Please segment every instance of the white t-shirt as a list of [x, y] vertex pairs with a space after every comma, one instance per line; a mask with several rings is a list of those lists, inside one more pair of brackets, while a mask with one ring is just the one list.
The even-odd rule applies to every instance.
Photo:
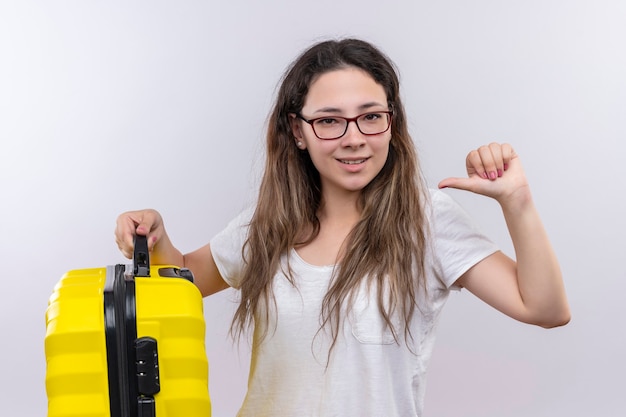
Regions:
[[[426, 260], [427, 295], [418, 296], [418, 306], [410, 324], [414, 341], [405, 342], [402, 323], [397, 325], [401, 339], [397, 344], [379, 313], [375, 294], [360, 288], [354, 305], [341, 326], [336, 344], [329, 355], [330, 331], [320, 328], [320, 309], [333, 273], [333, 266], [315, 266], [307, 263], [293, 250], [282, 258], [283, 266], [289, 260], [297, 286], [293, 286], [280, 269], [272, 281], [276, 304], [270, 303], [269, 324], [256, 319], [255, 340], [267, 328], [267, 335], [261, 344], [254, 343], [246, 398], [238, 415], [242, 417], [361, 417], [370, 416], [401, 417], [422, 416], [426, 371], [435, 339], [435, 329], [439, 315], [454, 282], [468, 269], [497, 250], [496, 246], [480, 232], [472, 220], [449, 196], [438, 190], [431, 190], [431, 210], [426, 211], [432, 234]], [[222, 277], [234, 288], [239, 286], [243, 268], [242, 250], [253, 209], [248, 209], [233, 220], [226, 229], [211, 240], [212, 253]]]

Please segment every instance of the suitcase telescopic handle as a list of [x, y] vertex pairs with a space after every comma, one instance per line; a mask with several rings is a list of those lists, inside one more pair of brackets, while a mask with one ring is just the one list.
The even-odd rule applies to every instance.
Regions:
[[148, 249], [147, 236], [135, 235], [134, 242], [133, 267], [133, 273], [135, 277], [149, 277], [150, 275], [149, 251]]

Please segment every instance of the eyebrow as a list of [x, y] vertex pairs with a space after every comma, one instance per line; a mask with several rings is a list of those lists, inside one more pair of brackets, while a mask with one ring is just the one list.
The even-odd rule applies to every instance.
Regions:
[[[325, 107], [315, 111], [313, 114], [324, 113], [343, 113], [342, 109], [334, 107]], [[378, 102], [368, 102], [363, 104], [358, 107], [359, 111], [366, 111], [372, 108], [373, 107], [382, 106], [380, 107], [385, 107], [384, 105]]]

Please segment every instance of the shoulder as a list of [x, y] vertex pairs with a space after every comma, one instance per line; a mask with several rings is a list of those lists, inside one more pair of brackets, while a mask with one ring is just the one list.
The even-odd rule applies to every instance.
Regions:
[[232, 287], [238, 288], [239, 286], [244, 264], [244, 260], [242, 250], [248, 235], [248, 228], [254, 212], [254, 205], [245, 209], [232, 219], [225, 228], [211, 239], [210, 244], [213, 259], [223, 279]]
[[468, 213], [463, 209], [461, 205], [454, 200], [451, 196], [441, 190], [429, 188], [425, 205], [426, 209], [425, 211], [428, 221], [432, 225], [468, 221], [470, 220]]
[[428, 222], [428, 228], [430, 239], [430, 247], [433, 252], [433, 264], [441, 279], [448, 287], [466, 271], [472, 266], [497, 250], [497, 246], [484, 234], [479, 226], [460, 204], [455, 201], [451, 196], [440, 190], [430, 190], [428, 209], [426, 210]]
[[430, 232], [435, 239], [441, 238], [455, 240], [475, 236], [482, 235], [481, 229], [477, 223], [461, 205], [448, 194], [440, 190], [434, 189], [430, 189], [427, 203], [426, 216]]
[[210, 242], [213, 252], [227, 251], [240, 253], [248, 234], [248, 230], [250, 222], [254, 213], [255, 206], [250, 206], [243, 210], [229, 222], [225, 228], [212, 238]]

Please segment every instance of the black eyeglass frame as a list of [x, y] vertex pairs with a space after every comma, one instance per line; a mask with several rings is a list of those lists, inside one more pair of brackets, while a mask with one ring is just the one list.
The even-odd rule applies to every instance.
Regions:
[[[361, 134], [368, 136], [373, 136], [381, 134], [387, 132], [390, 128], [392, 124], [393, 116], [393, 110], [388, 110], [386, 111], [374, 111], [366, 112], [351, 118], [339, 116], [325, 116], [316, 118], [308, 119], [304, 118], [299, 112], [295, 113], [296, 117], [302, 120], [311, 126], [312, 129], [317, 138], [321, 140], [334, 140], [338, 139], [342, 137], [346, 134], [350, 122], [354, 122], [358, 129]], [[342, 119], [346, 121], [345, 130], [341, 135], [331, 138], [323, 138], [318, 135], [316, 131], [314, 126], [314, 122], [318, 120], [326, 119], [331, 118]], [[366, 133], [362, 131], [358, 123], [358, 119], [369, 114], [386, 114], [388, 118], [388, 125], [386, 129], [380, 132], [374, 133]]]

